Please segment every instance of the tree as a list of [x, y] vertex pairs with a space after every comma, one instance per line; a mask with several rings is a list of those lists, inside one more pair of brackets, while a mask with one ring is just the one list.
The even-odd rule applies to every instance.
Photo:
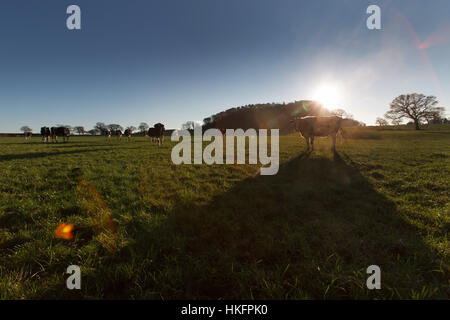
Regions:
[[112, 131], [116, 131], [118, 130], [123, 131], [123, 127], [121, 125], [117, 124], [110, 124], [106, 127], [108, 128]]
[[337, 109], [330, 111], [331, 114], [343, 118], [349, 119], [353, 119], [353, 115], [346, 112], [345, 110], [341, 109]]
[[99, 132], [103, 132], [105, 131], [107, 127], [106, 126], [103, 122], [97, 122], [95, 126], [94, 125], [94, 129], [98, 130]]
[[443, 123], [443, 119], [445, 118], [445, 108], [441, 107], [436, 107], [435, 110], [429, 112], [425, 114], [425, 118], [428, 124], [439, 124]]
[[130, 131], [132, 134], [135, 130], [136, 131], [137, 128], [133, 126], [129, 126], [125, 129], [131, 130]]
[[388, 121], [386, 119], [378, 117], [379, 118], [377, 118], [375, 123], [380, 126], [386, 126], [388, 125]]
[[76, 126], [73, 128], [75, 129], [73, 130], [79, 134], [84, 134], [85, 132], [85, 130], [83, 126]]
[[149, 125], [147, 123], [143, 122], [142, 121], [138, 127], [139, 130], [143, 133], [144, 133], [149, 129]]
[[399, 96], [392, 101], [390, 105], [390, 109], [385, 115], [385, 117], [391, 120], [400, 120], [404, 118], [410, 118], [414, 123], [416, 130], [420, 130], [420, 122], [425, 120], [429, 117], [431, 113], [436, 113], [438, 108], [435, 107], [438, 102], [435, 96], [426, 96], [422, 94], [413, 93], [411, 94], [404, 94]]
[[32, 132], [32, 129], [28, 126], [22, 126], [20, 129], [21, 131], [25, 133]]
[[392, 125], [397, 126], [399, 126], [402, 122], [402, 120], [400, 119], [394, 119], [391, 121]]
[[92, 135], [96, 135], [102, 132], [103, 131], [98, 130], [100, 129], [95, 128], [88, 131], [88, 133]]
[[188, 121], [183, 124], [182, 125], [182, 129], [185, 130], [193, 130], [197, 127], [198, 127], [202, 126], [194, 121]]

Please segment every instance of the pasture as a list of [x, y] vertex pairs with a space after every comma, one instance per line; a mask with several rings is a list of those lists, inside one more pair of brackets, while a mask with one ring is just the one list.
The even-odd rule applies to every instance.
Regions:
[[[260, 176], [257, 165], [173, 165], [170, 158], [173, 143], [167, 136], [162, 147], [152, 144], [145, 137], [136, 137], [129, 143], [112, 139], [108, 144], [103, 137], [71, 137], [69, 143], [43, 144], [39, 138], [0, 138], [0, 299], [7, 299], [267, 299], [371, 299], [450, 298], [450, 207], [449, 202], [450, 162], [450, 126], [430, 126], [419, 132], [404, 127], [398, 130], [380, 130], [373, 128], [347, 128], [346, 140], [338, 140], [336, 156], [330, 150], [330, 138], [317, 139], [314, 153], [305, 153], [305, 141], [294, 134], [280, 137], [280, 169], [276, 176]], [[97, 208], [83, 188], [88, 182], [111, 215], [115, 226], [115, 234], [112, 240], [94, 231], [92, 218], [86, 212]], [[67, 290], [65, 269], [71, 264], [80, 265], [82, 274], [82, 290]], [[368, 290], [366, 268], [375, 264], [381, 267], [381, 290]], [[73, 240], [56, 239], [53, 232], [60, 223], [74, 223]]]

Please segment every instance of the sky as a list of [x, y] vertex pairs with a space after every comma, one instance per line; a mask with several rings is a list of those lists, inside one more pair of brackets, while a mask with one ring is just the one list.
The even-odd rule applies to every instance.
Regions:
[[[199, 121], [213, 114], [233, 107], [256, 103], [281, 102], [318, 98], [330, 92], [318, 88], [333, 88], [332, 98], [327, 107], [342, 108], [370, 126], [389, 109], [389, 103], [399, 94], [415, 92], [436, 96], [440, 106], [450, 108], [450, 0], [394, 0], [379, 1], [351, 0], [157, 0], [0, 0], [0, 132], [18, 132], [21, 126], [28, 125], [37, 133], [41, 126], [70, 125], [92, 129], [96, 122], [117, 123], [125, 127], [145, 122], [151, 125], [161, 121], [168, 128], [178, 128], [188, 120]], [[66, 8], [73, 3], [81, 8], [81, 30], [68, 30], [66, 26]], [[373, 4], [381, 7], [381, 30], [369, 30], [366, 25], [368, 6]]]

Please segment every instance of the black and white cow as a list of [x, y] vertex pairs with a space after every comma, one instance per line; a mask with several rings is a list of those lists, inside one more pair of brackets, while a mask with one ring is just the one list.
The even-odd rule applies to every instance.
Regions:
[[63, 127], [53, 127], [52, 126], [51, 131], [52, 142], [58, 142], [57, 139], [58, 136], [62, 136], [63, 138], [63, 142], [69, 141], [70, 132], [69, 128]]
[[41, 127], [41, 131], [39, 132], [41, 132], [42, 140], [43, 142], [48, 143], [49, 141], [50, 135], [51, 137], [51, 132], [49, 127]]
[[148, 135], [152, 141], [152, 142], [156, 142], [157, 141], [159, 146], [163, 143], [164, 137], [165, 128], [163, 124], [159, 123], [156, 123], [153, 128], [149, 128], [148, 133]]
[[132, 135], [132, 131], [130, 129], [126, 129], [124, 133], [124, 134], [126, 137], [127, 141], [128, 141], [130, 140]]
[[117, 136], [118, 140], [121, 140], [123, 134], [121, 130], [119, 129], [112, 132], [112, 134], [116, 136]]
[[111, 137], [111, 130], [109, 128], [105, 128], [103, 132], [106, 137], [106, 140], [109, 141], [110, 141]]
[[109, 140], [110, 142], [111, 136], [116, 136], [118, 140], [121, 140], [123, 134], [121, 130], [120, 129], [116, 130], [111, 130], [110, 128], [106, 128], [108, 129], [105, 129], [104, 133], [108, 142]]

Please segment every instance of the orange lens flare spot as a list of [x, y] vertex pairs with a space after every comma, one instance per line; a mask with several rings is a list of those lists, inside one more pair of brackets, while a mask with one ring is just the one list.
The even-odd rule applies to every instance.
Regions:
[[69, 240], [72, 239], [73, 224], [67, 224], [63, 223], [58, 226], [55, 231], [54, 234], [56, 238], [60, 238]]

